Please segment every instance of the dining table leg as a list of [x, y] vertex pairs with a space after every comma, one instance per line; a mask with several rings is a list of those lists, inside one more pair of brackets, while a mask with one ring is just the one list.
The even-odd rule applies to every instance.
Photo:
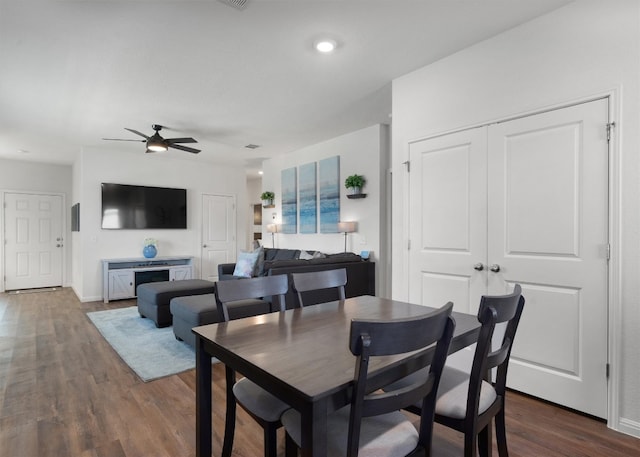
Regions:
[[328, 412], [326, 399], [311, 403], [305, 407], [301, 414], [301, 457], [327, 457], [327, 416]]
[[196, 335], [196, 457], [212, 457], [212, 357], [204, 350], [204, 341], [200, 336]]

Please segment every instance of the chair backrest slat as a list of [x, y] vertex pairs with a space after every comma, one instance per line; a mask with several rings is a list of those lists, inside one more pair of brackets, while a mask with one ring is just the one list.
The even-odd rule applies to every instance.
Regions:
[[347, 282], [347, 278], [346, 269], [340, 268], [341, 269], [326, 270], [314, 272], [300, 273], [292, 273], [292, 284], [293, 288], [297, 293], [300, 306], [304, 306], [303, 293], [317, 290], [335, 288], [338, 292], [338, 300], [345, 300], [345, 286]]
[[235, 301], [251, 299], [261, 299], [267, 297], [271, 297], [272, 302], [277, 305], [280, 311], [285, 311], [285, 303], [284, 296], [288, 289], [288, 279], [286, 275], [269, 276], [232, 280], [225, 280], [216, 282], [215, 289], [216, 300], [219, 314], [225, 321], [229, 321], [229, 316], [227, 304]]

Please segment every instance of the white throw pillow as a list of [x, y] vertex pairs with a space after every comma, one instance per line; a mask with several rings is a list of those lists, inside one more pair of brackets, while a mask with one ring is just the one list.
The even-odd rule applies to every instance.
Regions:
[[314, 258], [313, 255], [309, 254], [307, 251], [303, 250], [301, 250], [299, 255], [299, 259], [304, 260], [310, 260]]

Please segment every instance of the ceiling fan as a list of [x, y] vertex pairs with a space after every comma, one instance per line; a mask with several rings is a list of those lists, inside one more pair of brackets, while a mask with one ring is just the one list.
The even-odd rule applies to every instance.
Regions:
[[155, 132], [152, 136], [148, 136], [134, 129], [126, 128], [125, 129], [146, 139], [143, 140], [107, 138], [103, 138], [103, 140], [124, 141], [146, 142], [146, 153], [167, 151], [170, 148], [181, 150], [196, 154], [201, 150], [177, 144], [180, 143], [198, 143], [194, 138], [172, 138], [164, 139], [158, 132], [164, 127], [157, 124], [153, 124], [152, 127]]

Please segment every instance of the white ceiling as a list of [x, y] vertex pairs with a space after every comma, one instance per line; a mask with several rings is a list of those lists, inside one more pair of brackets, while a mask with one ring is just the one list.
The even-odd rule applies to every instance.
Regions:
[[[0, 0], [0, 157], [70, 164], [82, 149], [121, 150], [143, 155], [144, 143], [102, 141], [102, 137], [138, 139], [125, 126], [151, 135], [151, 123], [166, 126], [163, 137], [195, 137], [202, 152], [198, 155], [170, 149], [167, 153], [188, 159], [240, 164], [254, 173], [263, 158], [288, 152], [377, 123], [390, 123], [391, 80], [570, 2], [564, 0], [249, 0], [242, 12], [217, 0], [87, 0], [67, 1], [45, 0]], [[312, 42], [327, 35], [340, 44], [333, 55], [321, 55], [313, 51]], [[262, 146], [254, 151], [243, 147], [251, 143]]]

